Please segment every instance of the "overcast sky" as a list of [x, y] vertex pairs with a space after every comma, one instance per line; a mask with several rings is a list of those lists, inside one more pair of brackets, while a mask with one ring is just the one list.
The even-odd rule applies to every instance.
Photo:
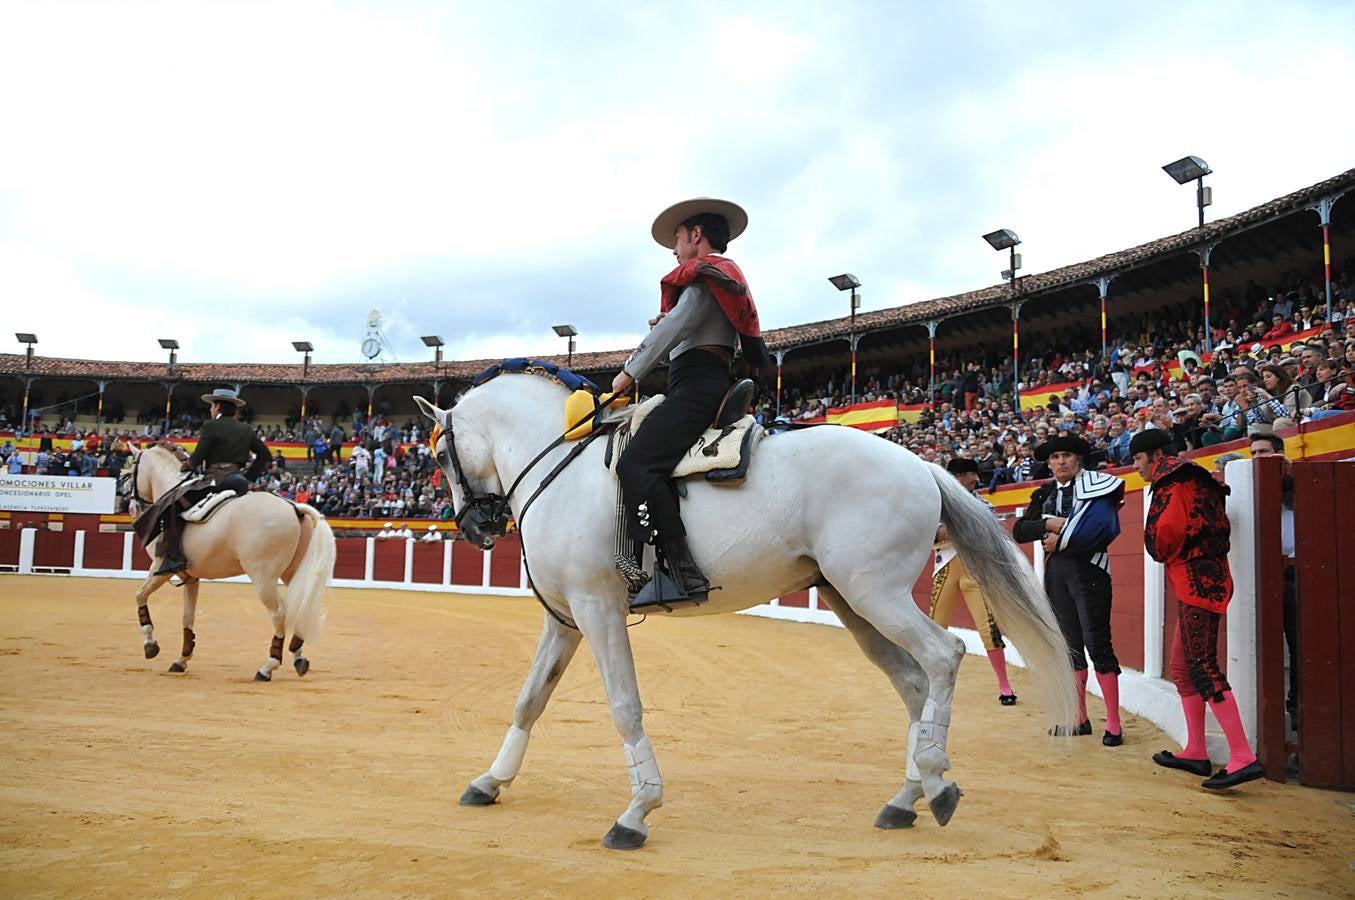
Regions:
[[1025, 273], [1040, 272], [1192, 226], [1193, 190], [1176, 185], [1159, 166], [1192, 153], [1213, 167], [1214, 219], [1355, 167], [1355, 119], [1348, 106], [1355, 75], [1355, 5], [1347, 2], [915, 3], [380, 2], [81, 4], [0, 0], [0, 331], [36, 331], [43, 355], [160, 360], [156, 337], [178, 338], [182, 362], [294, 361], [291, 340], [312, 340], [317, 362], [358, 362], [369, 309], [381, 310], [393, 360], [425, 359], [419, 334], [442, 334], [450, 359], [562, 352], [550, 325], [575, 323], [581, 352], [633, 345], [657, 306], [657, 281], [673, 261], [648, 235], [655, 213], [687, 195], [728, 196], [750, 211], [750, 231], [729, 250], [745, 269], [767, 328], [845, 315], [847, 304], [825, 278], [846, 270], [862, 279], [864, 309], [899, 305], [996, 283], [1004, 262], [979, 235], [1006, 226], [1022, 235]]

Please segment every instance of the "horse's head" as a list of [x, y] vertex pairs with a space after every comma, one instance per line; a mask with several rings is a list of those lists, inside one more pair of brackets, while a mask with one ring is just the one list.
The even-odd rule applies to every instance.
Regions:
[[129, 498], [129, 509], [134, 517], [142, 508], [150, 506], [167, 486], [180, 478], [180, 464], [188, 459], [188, 453], [178, 446], [153, 441], [140, 448], [129, 440], [128, 445], [133, 465], [129, 474], [122, 476], [119, 488], [121, 494]]
[[490, 445], [485, 434], [471, 421], [465, 421], [459, 430], [453, 429], [453, 409], [441, 409], [420, 396], [414, 398], [423, 413], [435, 423], [428, 443], [448, 483], [457, 525], [469, 541], [482, 549], [492, 549], [496, 537], [505, 535], [511, 514], [494, 464]]

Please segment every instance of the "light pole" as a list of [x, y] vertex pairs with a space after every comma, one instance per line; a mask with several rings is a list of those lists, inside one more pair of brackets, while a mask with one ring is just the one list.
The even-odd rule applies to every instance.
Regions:
[[303, 353], [303, 370], [301, 382], [302, 399], [300, 409], [300, 425], [303, 435], [306, 415], [306, 410], [308, 391], [306, 384], [313, 345], [308, 341], [292, 341], [292, 347], [298, 352]]
[[[172, 377], [175, 364], [177, 360], [177, 350], [181, 347], [176, 339], [158, 339], [159, 346], [163, 349], [169, 350], [169, 357], [167, 367], [168, 374]], [[174, 386], [173, 380], [166, 383], [167, 391], [165, 410], [165, 419], [164, 432], [167, 437], [170, 431], [172, 394]]]
[[[39, 341], [34, 333], [16, 333], [15, 336], [19, 343], [27, 344], [25, 370], [31, 370], [34, 353], [33, 345]], [[23, 408], [20, 426], [21, 433], [26, 435], [28, 431], [28, 412], [31, 378], [25, 376], [24, 383], [24, 391]]]
[[1019, 236], [1011, 229], [1000, 229], [983, 235], [983, 239], [996, 251], [1009, 250], [1009, 268], [1001, 273], [1001, 277], [1008, 280], [1011, 297], [1010, 301], [1012, 314], [1013, 334], [1012, 352], [1013, 366], [1013, 395], [1014, 413], [1018, 418], [1021, 416], [1019, 366], [1019, 314], [1021, 303], [1017, 298], [1016, 272], [1022, 265], [1021, 255], [1014, 250], [1021, 242]]
[[576, 348], [576, 343], [575, 339], [578, 333], [577, 329], [571, 323], [552, 326], [553, 330], [557, 336], [567, 338], [567, 369], [572, 367], [572, 354]]
[[443, 359], [443, 352], [444, 340], [438, 335], [421, 336], [421, 340], [425, 346], [434, 349], [434, 377], [433, 381], [434, 391], [434, 401], [435, 405], [439, 402], [440, 378], [440, 372]]
[[[1198, 228], [1203, 229], [1204, 223], [1204, 207], [1212, 204], [1212, 189], [1203, 185], [1204, 176], [1213, 173], [1206, 162], [1196, 156], [1188, 156], [1161, 167], [1179, 184], [1184, 184], [1190, 181], [1196, 181], [1197, 185], [1196, 195], [1198, 214]], [[1203, 292], [1205, 337], [1204, 348], [1207, 352], [1212, 350], [1212, 332], [1210, 320], [1209, 259], [1212, 246], [1207, 245], [1199, 251], [1203, 276]]]
[[850, 403], [855, 406], [856, 400], [857, 350], [859, 340], [856, 333], [855, 322], [856, 315], [860, 302], [857, 290], [862, 284], [854, 275], [847, 273], [829, 277], [830, 283], [840, 291], [850, 291], [850, 331], [849, 338], [851, 353], [851, 382]]

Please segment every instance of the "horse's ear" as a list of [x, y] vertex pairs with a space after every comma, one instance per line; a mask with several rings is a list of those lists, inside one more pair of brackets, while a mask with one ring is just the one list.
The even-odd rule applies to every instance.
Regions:
[[128, 441], [128, 446], [131, 456], [134, 458], [138, 457], [143, 451], [136, 443]]
[[423, 413], [441, 427], [445, 427], [445, 423], [446, 411], [440, 409], [435, 405], [421, 396], [415, 395], [413, 398]]

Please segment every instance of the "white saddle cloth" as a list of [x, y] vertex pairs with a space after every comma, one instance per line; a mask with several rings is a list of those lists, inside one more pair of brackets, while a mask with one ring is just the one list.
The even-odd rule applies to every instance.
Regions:
[[[708, 428], [675, 465], [671, 477], [680, 478], [701, 474], [726, 472], [731, 473], [746, 469], [745, 455], [750, 458], [756, 445], [765, 434], [752, 415], [746, 415], [724, 429]], [[636, 434], [647, 416], [665, 399], [663, 395], [657, 395], [635, 407], [626, 426], [613, 432], [609, 439], [613, 443], [608, 453], [609, 467], [613, 477], [617, 477], [617, 464], [620, 456], [616, 442], [624, 435]], [[742, 480], [741, 476], [710, 479], [735, 482]]]
[[181, 518], [188, 523], [203, 523], [217, 510], [231, 500], [239, 496], [232, 489], [209, 494], [182, 514]]

